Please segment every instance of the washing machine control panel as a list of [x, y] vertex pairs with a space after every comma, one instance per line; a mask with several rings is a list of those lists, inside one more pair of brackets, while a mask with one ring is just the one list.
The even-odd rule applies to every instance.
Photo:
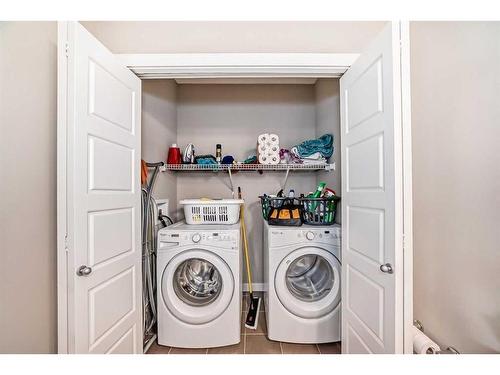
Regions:
[[227, 249], [238, 248], [239, 234], [238, 232], [225, 231], [213, 232], [209, 232], [181, 231], [177, 232], [173, 231], [159, 232], [159, 248], [162, 249], [176, 248], [180, 246], [192, 245], [195, 244], [201, 246], [212, 246]]
[[340, 246], [341, 233], [340, 226], [333, 226], [335, 227], [323, 228], [307, 228], [301, 227], [293, 229], [279, 229], [275, 227], [271, 228], [269, 232], [269, 236], [270, 246], [283, 246], [303, 243], [304, 244], [316, 243], [331, 244]]

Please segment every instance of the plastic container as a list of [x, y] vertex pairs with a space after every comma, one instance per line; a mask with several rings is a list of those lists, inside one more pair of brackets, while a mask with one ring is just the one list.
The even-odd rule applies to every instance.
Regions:
[[301, 213], [302, 207], [298, 198], [285, 197], [265, 196], [260, 196], [263, 217], [270, 225], [285, 226], [302, 226], [302, 221]]
[[239, 221], [240, 213], [240, 205], [244, 203], [244, 200], [238, 199], [186, 199], [179, 202], [183, 206], [184, 210], [185, 220], [187, 224], [234, 224]]
[[180, 150], [177, 144], [172, 144], [168, 151], [167, 162], [167, 164], [182, 164], [182, 159]]
[[302, 220], [304, 224], [313, 225], [331, 225], [335, 223], [335, 218], [337, 210], [337, 204], [340, 199], [338, 196], [329, 197], [311, 198], [305, 197], [299, 199], [302, 206]]

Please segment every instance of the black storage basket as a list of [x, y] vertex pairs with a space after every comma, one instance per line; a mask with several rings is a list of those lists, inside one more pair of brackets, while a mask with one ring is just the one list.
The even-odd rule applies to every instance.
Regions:
[[302, 205], [299, 199], [295, 198], [281, 197], [272, 197], [265, 195], [260, 197], [263, 217], [270, 225], [287, 226], [298, 226], [302, 225]]
[[302, 206], [302, 220], [304, 224], [313, 225], [331, 225], [335, 223], [335, 218], [337, 210], [337, 204], [341, 197], [334, 196], [332, 197], [310, 198], [299, 198]]

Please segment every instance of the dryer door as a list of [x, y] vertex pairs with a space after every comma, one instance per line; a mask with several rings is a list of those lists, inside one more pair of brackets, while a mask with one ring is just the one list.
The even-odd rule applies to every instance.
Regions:
[[178, 319], [189, 324], [204, 324], [212, 321], [221, 315], [228, 307], [234, 294], [235, 284], [233, 275], [229, 267], [223, 259], [211, 252], [199, 249], [195, 249], [181, 252], [169, 262], [163, 271], [161, 282], [161, 293], [163, 301], [170, 312]]
[[304, 318], [319, 318], [329, 313], [339, 306], [341, 297], [340, 290], [340, 282], [341, 266], [340, 262], [332, 253], [318, 247], [305, 247], [294, 251], [284, 258], [276, 270], [275, 279], [275, 289], [279, 299], [283, 306], [294, 315]]

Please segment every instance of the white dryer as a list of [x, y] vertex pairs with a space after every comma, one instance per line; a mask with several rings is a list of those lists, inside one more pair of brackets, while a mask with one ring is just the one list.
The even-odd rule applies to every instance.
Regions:
[[341, 229], [340, 225], [324, 226], [310, 226], [292, 227], [270, 226], [266, 221], [264, 231], [264, 275], [265, 288], [264, 299], [269, 340], [297, 343], [323, 343], [341, 341], [341, 287]]
[[166, 227], [158, 232], [157, 275], [158, 329], [158, 343], [162, 345], [186, 348], [198, 348], [224, 346], [239, 343], [240, 339], [241, 301], [241, 253], [239, 224], [231, 225], [188, 225], [182, 222]]

